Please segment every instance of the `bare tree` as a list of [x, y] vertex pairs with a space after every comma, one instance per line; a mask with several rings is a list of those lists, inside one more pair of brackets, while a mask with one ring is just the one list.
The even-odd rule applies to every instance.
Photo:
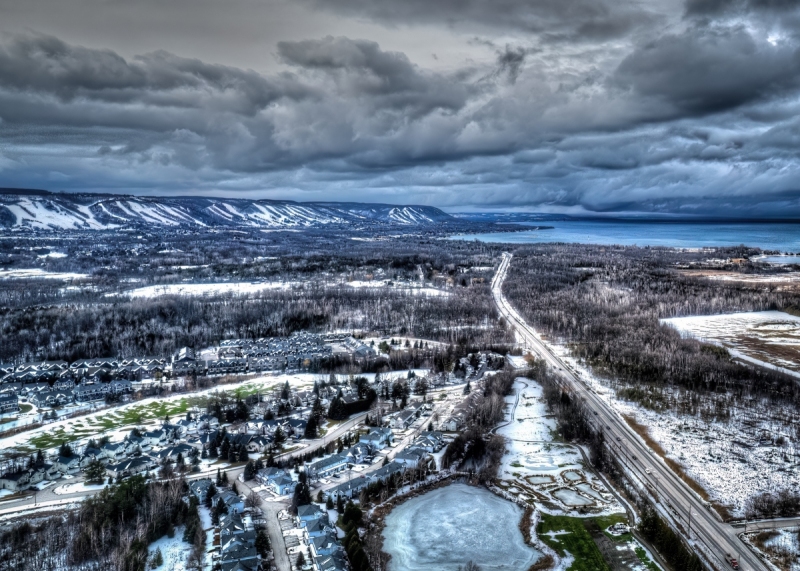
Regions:
[[252, 509], [258, 508], [261, 504], [262, 500], [259, 494], [255, 491], [251, 491], [245, 498], [245, 506]]

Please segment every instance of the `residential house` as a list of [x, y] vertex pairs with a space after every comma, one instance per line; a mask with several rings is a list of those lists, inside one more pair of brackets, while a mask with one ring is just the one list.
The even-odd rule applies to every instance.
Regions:
[[4, 489], [16, 492], [26, 490], [30, 485], [31, 470], [23, 470], [15, 472], [3, 474], [0, 478], [0, 489]]
[[309, 504], [307, 505], [298, 506], [297, 513], [298, 524], [302, 527], [306, 522], [322, 518], [327, 518], [327, 512], [322, 509], [316, 504]]
[[213, 484], [212, 480], [208, 478], [201, 479], [189, 481], [188, 486], [191, 492], [198, 500], [201, 504], [204, 502], [209, 489]]
[[216, 506], [221, 502], [227, 507], [229, 514], [238, 514], [244, 511], [244, 502], [238, 495], [229, 490], [225, 490], [216, 494], [212, 500], [212, 504]]
[[423, 462], [427, 460], [429, 454], [423, 449], [415, 447], [410, 447], [395, 455], [394, 461], [405, 465], [410, 468], [414, 468], [422, 466]]
[[412, 423], [417, 419], [415, 411], [411, 410], [403, 410], [396, 414], [396, 415], [392, 420], [392, 427], [399, 430], [404, 430], [410, 427]]
[[367, 435], [360, 435], [359, 442], [370, 446], [374, 450], [380, 450], [391, 445], [394, 441], [394, 436], [392, 432], [389, 428], [373, 428]]
[[75, 474], [79, 472], [80, 468], [80, 456], [74, 455], [69, 457], [59, 456], [54, 463], [55, 467], [63, 474]]
[[295, 488], [297, 484], [288, 474], [284, 474], [275, 478], [270, 482], [269, 487], [278, 495], [286, 495], [294, 493]]
[[143, 455], [131, 459], [127, 459], [117, 463], [106, 465], [106, 471], [109, 476], [116, 478], [126, 477], [146, 472], [155, 468], [156, 464], [150, 456]]
[[357, 476], [330, 489], [325, 492], [326, 497], [329, 497], [335, 501], [340, 497], [351, 499], [359, 494], [361, 490], [367, 487], [371, 483], [370, 480], [362, 476]]
[[20, 410], [19, 403], [19, 397], [12, 391], [0, 393], [0, 413], [17, 412]]
[[348, 463], [353, 464], [360, 464], [366, 462], [372, 455], [371, 448], [366, 444], [359, 442], [345, 451]]
[[347, 468], [347, 457], [343, 454], [335, 454], [313, 461], [306, 465], [306, 470], [312, 477], [321, 478], [327, 477], [342, 471]]
[[317, 559], [324, 556], [328, 556], [343, 552], [343, 547], [337, 541], [336, 536], [331, 533], [325, 533], [311, 539], [310, 545], [312, 552], [313, 558]]

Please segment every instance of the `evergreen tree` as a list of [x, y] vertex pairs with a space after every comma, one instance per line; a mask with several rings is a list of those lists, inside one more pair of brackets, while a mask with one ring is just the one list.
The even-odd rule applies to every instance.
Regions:
[[105, 478], [106, 469], [103, 463], [97, 459], [93, 459], [87, 466], [85, 470], [86, 484], [102, 484]]
[[256, 467], [254, 462], [251, 460], [246, 463], [243, 473], [243, 477], [245, 481], [249, 481], [255, 478], [256, 471]]
[[267, 534], [264, 530], [259, 530], [256, 536], [255, 543], [255, 547], [259, 554], [263, 558], [267, 557], [271, 548], [269, 538]]
[[286, 436], [282, 428], [278, 426], [275, 431], [273, 438], [273, 444], [275, 448], [279, 449], [283, 444], [286, 440]]
[[71, 447], [68, 443], [64, 442], [60, 445], [58, 453], [60, 456], [68, 458], [73, 456], [73, 451]]
[[212, 483], [207, 490], [204, 500], [204, 506], [210, 509], [212, 507], [212, 503], [213, 497], [217, 494], [217, 490], [216, 486]]

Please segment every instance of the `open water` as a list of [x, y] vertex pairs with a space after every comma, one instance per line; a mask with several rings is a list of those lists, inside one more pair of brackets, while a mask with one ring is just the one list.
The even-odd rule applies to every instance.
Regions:
[[530, 225], [554, 227], [550, 229], [527, 229], [521, 224], [519, 232], [509, 232], [457, 235], [453, 239], [515, 244], [556, 242], [617, 245], [659, 246], [691, 249], [746, 245], [752, 247], [783, 252], [800, 252], [800, 223], [700, 222], [684, 222], [600, 220], [567, 220], [563, 221], [544, 221]]

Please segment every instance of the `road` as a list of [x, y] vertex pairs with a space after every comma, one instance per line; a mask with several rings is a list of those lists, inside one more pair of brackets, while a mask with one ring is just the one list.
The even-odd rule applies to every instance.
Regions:
[[663, 462], [610, 406], [607, 402], [591, 390], [541, 339], [508, 302], [502, 292], [502, 285], [507, 275], [512, 256], [508, 253], [504, 253], [499, 267], [492, 282], [492, 295], [500, 313], [516, 331], [527, 348], [548, 364], [560, 376], [567, 387], [582, 396], [595, 415], [595, 425], [605, 432], [607, 441], [617, 453], [631, 478], [646, 486], [658, 496], [660, 507], [682, 522], [684, 529], [690, 529], [690, 541], [696, 546], [702, 546], [707, 559], [718, 569], [731, 569], [724, 558], [727, 552], [739, 558], [741, 571], [767, 571], [765, 564], [741, 542], [734, 527], [720, 521], [705, 502]]

